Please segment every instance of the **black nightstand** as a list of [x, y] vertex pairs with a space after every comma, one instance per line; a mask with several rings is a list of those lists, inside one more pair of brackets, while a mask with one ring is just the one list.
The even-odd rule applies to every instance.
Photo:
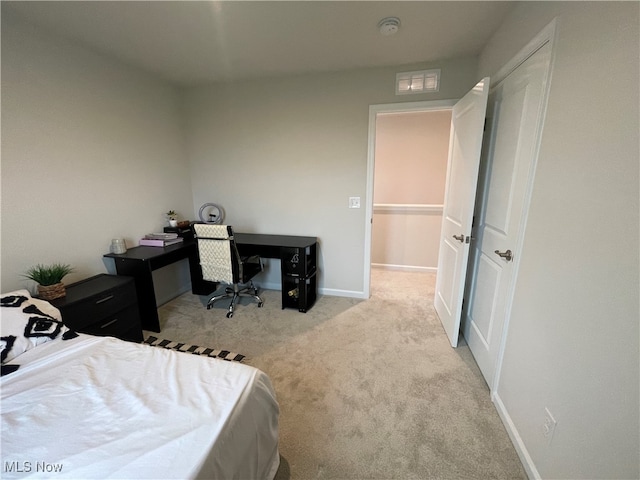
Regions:
[[66, 286], [66, 296], [50, 301], [53, 305], [61, 311], [63, 323], [75, 331], [100, 336], [112, 336], [125, 340], [136, 342], [141, 342], [143, 338], [134, 279], [126, 276], [101, 274]]

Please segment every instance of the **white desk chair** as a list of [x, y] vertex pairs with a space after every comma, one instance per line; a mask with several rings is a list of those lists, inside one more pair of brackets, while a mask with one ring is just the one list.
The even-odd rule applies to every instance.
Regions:
[[252, 278], [262, 271], [263, 267], [260, 256], [240, 257], [234, 238], [232, 227], [228, 225], [204, 224], [193, 224], [197, 241], [201, 267], [204, 280], [227, 284], [224, 294], [212, 296], [207, 303], [207, 309], [211, 308], [214, 302], [226, 298], [232, 298], [228, 309], [227, 318], [232, 318], [234, 311], [234, 307], [240, 297], [251, 297], [258, 303], [258, 307], [263, 307], [263, 300], [258, 294], [257, 288], [253, 285]]

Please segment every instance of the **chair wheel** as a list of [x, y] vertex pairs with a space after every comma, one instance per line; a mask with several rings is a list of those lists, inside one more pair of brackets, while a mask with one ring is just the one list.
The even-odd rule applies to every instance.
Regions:
[[233, 314], [233, 312], [228, 312], [226, 315], [227, 318], [232, 318]]
[[212, 307], [212, 305], [207, 305], [207, 310], [210, 310]]
[[263, 302], [259, 302], [258, 305], [259, 308], [263, 307], [264, 303], [263, 305]]

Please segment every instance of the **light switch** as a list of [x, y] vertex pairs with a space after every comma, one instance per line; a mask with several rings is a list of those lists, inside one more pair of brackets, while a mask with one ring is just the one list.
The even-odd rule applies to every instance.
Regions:
[[360, 197], [349, 197], [349, 208], [360, 208]]

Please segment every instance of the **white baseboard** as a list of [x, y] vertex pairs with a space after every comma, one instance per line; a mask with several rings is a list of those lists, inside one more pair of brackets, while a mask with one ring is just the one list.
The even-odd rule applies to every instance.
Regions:
[[[354, 291], [334, 289], [322, 288], [318, 288], [318, 295], [322, 295], [342, 297], [352, 298], [365, 299], [363, 291]], [[259, 291], [263, 289], [268, 290], [281, 291], [282, 289], [281, 283], [267, 282], [268, 283], [262, 282], [256, 283], [256, 287], [257, 285]], [[189, 286], [186, 291], [190, 290], [191, 287]], [[171, 299], [170, 297], [167, 301]]]
[[318, 290], [318, 293], [323, 295], [343, 297], [352, 298], [365, 299], [368, 298], [364, 296], [364, 292], [360, 291], [353, 291], [334, 289], [323, 288]]
[[437, 273], [437, 267], [410, 266], [405, 265], [383, 264], [375, 263], [371, 263], [372, 268], [377, 268], [381, 269], [398, 271], [419, 272]]
[[[343, 297], [352, 298], [365, 299], [363, 291], [353, 291], [336, 289], [324, 288], [318, 288], [318, 295], [322, 295]], [[258, 286], [260, 290], [261, 289], [280, 291], [282, 290], [281, 283], [275, 283], [271, 282], [267, 283], [261, 282]]]
[[511, 440], [522, 463], [530, 480], [540, 480], [541, 477], [525, 445], [516, 428], [501, 399], [497, 393], [492, 394], [492, 400], [505, 427]]

